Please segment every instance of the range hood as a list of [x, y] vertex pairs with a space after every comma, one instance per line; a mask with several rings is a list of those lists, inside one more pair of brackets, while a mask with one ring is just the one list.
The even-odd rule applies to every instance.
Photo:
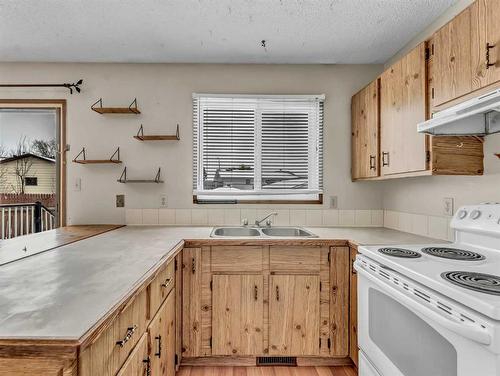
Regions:
[[459, 104], [434, 114], [432, 119], [418, 124], [417, 128], [418, 132], [434, 135], [485, 135], [500, 132], [500, 89]]

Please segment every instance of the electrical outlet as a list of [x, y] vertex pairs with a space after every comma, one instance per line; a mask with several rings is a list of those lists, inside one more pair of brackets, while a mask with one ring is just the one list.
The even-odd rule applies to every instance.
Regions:
[[125, 195], [123, 194], [118, 194], [120, 195], [116, 195], [116, 207], [121, 208], [125, 206]]
[[168, 205], [167, 195], [160, 195], [160, 207], [167, 207]]
[[443, 211], [444, 215], [451, 216], [453, 216], [454, 210], [454, 199], [452, 198], [444, 198], [443, 201]]
[[76, 178], [74, 182], [73, 189], [76, 193], [77, 192], [81, 191], [81, 178]]
[[338, 205], [338, 201], [337, 196], [330, 196], [330, 208], [332, 209], [336, 209]]

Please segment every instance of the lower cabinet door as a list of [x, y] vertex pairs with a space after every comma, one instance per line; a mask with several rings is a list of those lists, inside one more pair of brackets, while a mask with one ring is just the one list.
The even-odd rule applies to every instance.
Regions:
[[149, 330], [151, 369], [150, 376], [173, 376], [175, 373], [175, 289], [170, 292], [170, 294], [161, 306], [151, 322]]
[[262, 355], [264, 351], [263, 334], [264, 329], [263, 316], [263, 275], [213, 275], [213, 303], [212, 326], [212, 355]]
[[148, 351], [147, 334], [145, 333], [141, 338], [132, 352], [122, 367], [117, 374], [117, 376], [144, 376], [149, 375], [150, 367], [150, 359], [148, 355]]
[[318, 275], [271, 275], [270, 279], [269, 338], [270, 343], [269, 354], [295, 356], [319, 355], [320, 337], [320, 280]]

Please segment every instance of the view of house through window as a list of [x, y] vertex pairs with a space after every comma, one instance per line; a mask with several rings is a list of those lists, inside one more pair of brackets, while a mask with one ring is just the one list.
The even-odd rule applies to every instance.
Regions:
[[301, 200], [318, 201], [322, 192], [322, 150], [323, 96], [261, 96], [193, 95], [194, 125], [194, 193], [198, 201], [234, 202], [239, 201]]
[[57, 109], [29, 108], [0, 108], [0, 238], [4, 239], [54, 228], [57, 224], [58, 183], [57, 152], [57, 132], [59, 120]]

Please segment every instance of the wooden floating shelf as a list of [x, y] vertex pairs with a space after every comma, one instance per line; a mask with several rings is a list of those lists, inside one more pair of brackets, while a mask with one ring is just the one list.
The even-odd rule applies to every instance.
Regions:
[[141, 125], [138, 132], [134, 137], [136, 139], [142, 141], [173, 141], [180, 140], [179, 127], [177, 123], [176, 134], [174, 135], [144, 135], [143, 125], [141, 123]]
[[127, 107], [102, 107], [102, 98], [101, 98], [93, 104], [92, 103], [91, 109], [96, 112], [100, 114], [141, 114], [137, 106], [137, 99], [135, 98], [133, 102]]
[[128, 179], [127, 176], [127, 168], [125, 167], [120, 177], [117, 181], [120, 183], [125, 183], [123, 184], [130, 183], [154, 183], [158, 184], [161, 183], [165, 183], [161, 180], [160, 176], [161, 172], [161, 168], [158, 168], [158, 171], [154, 179], [150, 180], [146, 179]]
[[[85, 164], [121, 164], [122, 162], [120, 159], [120, 148], [118, 147], [114, 153], [113, 153], [109, 159], [86, 159], [86, 151], [84, 146], [80, 152], [73, 160], [74, 163]], [[83, 159], [77, 159], [81, 156], [83, 156]]]

